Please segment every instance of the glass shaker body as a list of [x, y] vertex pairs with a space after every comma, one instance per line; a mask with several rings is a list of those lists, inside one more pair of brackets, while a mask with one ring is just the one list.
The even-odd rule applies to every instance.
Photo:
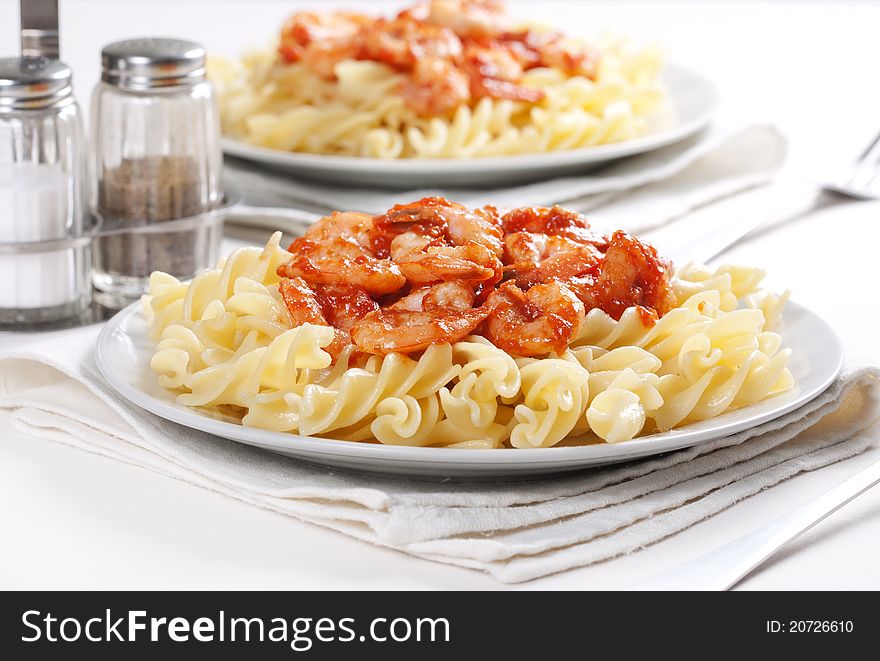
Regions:
[[82, 314], [91, 302], [90, 263], [90, 228], [87, 199], [87, 154], [81, 115], [72, 95], [69, 69], [60, 62], [33, 58], [0, 61], [0, 284], [0, 327], [21, 327], [66, 319]]
[[[145, 293], [150, 273], [159, 269], [184, 280], [216, 262], [222, 230], [216, 210], [222, 202], [222, 160], [218, 114], [212, 88], [204, 78], [204, 55], [186, 59], [198, 47], [185, 41], [148, 39], [109, 45], [104, 52], [104, 75], [92, 96], [92, 143], [95, 175], [94, 206], [104, 225], [94, 249], [93, 280], [96, 288], [108, 294], [130, 298]], [[132, 58], [132, 52], [141, 54], [141, 67], [145, 48], [155, 62], [174, 57], [182, 51], [186, 61], [145, 71], [139, 78], [124, 70], [114, 77], [114, 68]], [[176, 72], [178, 77], [154, 78]]]

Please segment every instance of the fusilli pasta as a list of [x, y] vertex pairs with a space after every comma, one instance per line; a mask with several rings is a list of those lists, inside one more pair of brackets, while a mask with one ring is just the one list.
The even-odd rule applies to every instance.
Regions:
[[683, 267], [672, 281], [679, 304], [647, 328], [635, 308], [627, 309], [617, 321], [599, 309], [590, 310], [577, 337], [563, 354], [538, 358], [514, 358], [481, 336], [469, 336], [453, 344], [433, 345], [419, 354], [355, 357], [349, 348], [333, 363], [326, 349], [334, 339], [332, 328], [307, 324], [293, 328], [278, 291], [277, 266], [290, 259], [276, 232], [264, 248], [244, 248], [187, 283], [165, 274], [154, 273], [144, 307], [157, 348], [151, 364], [162, 386], [176, 390], [181, 405], [241, 411], [241, 424], [284, 432], [401, 445], [496, 448], [508, 445], [517, 448], [550, 447], [566, 440], [618, 442], [712, 417], [793, 387], [793, 379], [786, 366], [790, 353], [775, 330], [788, 293], [778, 296], [759, 288], [763, 272], [743, 267]]
[[536, 68], [525, 72], [521, 83], [544, 93], [544, 98], [536, 103], [486, 97], [459, 106], [451, 116], [422, 117], [408, 107], [399, 92], [404, 77], [379, 61], [343, 60], [334, 67], [336, 81], [322, 78], [303, 64], [279, 62], [273, 50], [249, 53], [238, 62], [214, 58], [209, 67], [212, 80], [218, 88], [224, 133], [236, 139], [262, 147], [287, 151], [380, 158], [463, 158], [520, 154], [573, 149], [629, 140], [644, 134], [649, 128], [649, 121], [660, 123], [666, 95], [658, 78], [663, 58], [657, 47], [636, 48], [624, 40], [607, 38], [596, 46], [602, 54], [595, 80], [580, 76], [570, 76], [554, 68]]

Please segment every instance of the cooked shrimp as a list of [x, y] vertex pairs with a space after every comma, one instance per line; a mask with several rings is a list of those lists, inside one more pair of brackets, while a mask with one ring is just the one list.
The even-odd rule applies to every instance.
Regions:
[[432, 197], [408, 204], [398, 205], [374, 220], [374, 246], [381, 244], [376, 251], [383, 255], [386, 251], [409, 280], [418, 284], [453, 279], [476, 281], [499, 279], [501, 270], [502, 233], [490, 210], [472, 211], [461, 205], [451, 203], [442, 198]]
[[[586, 245], [572, 239], [562, 236], [521, 231], [508, 234], [504, 237], [504, 254], [503, 259], [505, 264], [536, 264], [549, 257], [578, 250]], [[597, 249], [595, 254], [599, 254]]]
[[279, 51], [284, 62], [300, 62], [323, 78], [334, 80], [337, 65], [344, 60], [370, 60], [388, 66], [405, 76], [399, 91], [409, 108], [424, 116], [446, 116], [475, 99], [487, 97], [537, 103], [545, 97], [543, 90], [522, 85], [523, 71], [539, 66], [559, 68], [569, 76], [582, 75], [595, 79], [597, 60], [595, 53], [570, 42], [560, 33], [540, 30], [510, 31], [506, 26], [504, 7], [496, 0], [433, 0], [402, 11], [392, 20], [345, 12], [316, 13], [304, 11], [293, 15], [282, 28]]
[[371, 248], [371, 234], [373, 227], [373, 217], [369, 214], [357, 212], [335, 212], [314, 222], [304, 234], [304, 238], [320, 243], [331, 241], [337, 238], [353, 239], [355, 243], [368, 252]]
[[443, 197], [427, 197], [412, 203], [396, 205], [386, 213], [374, 218], [373, 248], [378, 256], [390, 255], [390, 243], [396, 235], [409, 232], [437, 239], [443, 239], [447, 243], [453, 245], [463, 245], [469, 241], [485, 246], [500, 258], [503, 252], [503, 233], [493, 207], [486, 207], [473, 211], [462, 205], [450, 202]]
[[307, 323], [325, 326], [330, 325], [325, 318], [313, 289], [302, 278], [294, 277], [292, 278], [282, 278], [279, 283], [279, 291], [286, 306], [294, 326], [298, 326]]
[[496, 47], [485, 47], [471, 46], [466, 50], [463, 67], [469, 76], [471, 94], [477, 98], [487, 96], [495, 98], [536, 103], [542, 100], [546, 95], [542, 90], [517, 84], [523, 73], [522, 65], [507, 49]]
[[669, 265], [658, 257], [654, 248], [621, 231], [613, 233], [607, 252], [601, 264], [598, 278], [594, 286], [579, 293], [588, 308], [599, 307], [618, 320], [624, 310], [633, 306], [640, 306], [649, 310], [655, 318], [664, 314], [676, 305], [675, 296], [670, 283]]
[[280, 277], [303, 277], [307, 282], [326, 285], [353, 284], [361, 287], [373, 295], [383, 295], [395, 292], [403, 286], [406, 281], [398, 266], [389, 260], [378, 259], [368, 255], [353, 243], [342, 239], [337, 239], [325, 244], [318, 244], [302, 237], [296, 240], [289, 249], [295, 257], [288, 263], [278, 267], [277, 272]]
[[334, 340], [326, 349], [335, 362], [343, 350], [352, 344], [349, 331], [358, 320], [370, 312], [377, 310], [378, 306], [363, 289], [350, 285], [311, 287], [301, 278], [282, 278], [279, 283], [279, 291], [291, 318], [293, 325], [297, 326], [307, 323], [334, 327]]
[[505, 12], [503, 4], [497, 0], [431, 0], [424, 20], [432, 24], [449, 28], [459, 35], [469, 37], [493, 35], [503, 30], [504, 25]]
[[[282, 28], [279, 51], [286, 62], [294, 62], [302, 60], [309, 49], [315, 47], [319, 50], [329, 50], [333, 48], [351, 48], [357, 35], [364, 29], [373, 24], [376, 20], [367, 16], [354, 13], [343, 12], [319, 13], [303, 11], [292, 15]], [[319, 59], [313, 57], [309, 64], [319, 63]]]
[[471, 308], [474, 300], [474, 291], [468, 284], [452, 281], [417, 290], [388, 307], [367, 314], [351, 330], [351, 337], [358, 348], [369, 353], [386, 354], [394, 352], [407, 353], [424, 350], [431, 345], [456, 342], [473, 331], [490, 314], [487, 307]]
[[598, 55], [595, 51], [576, 44], [569, 43], [561, 33], [538, 33], [540, 61], [540, 66], [560, 69], [569, 76], [582, 76], [592, 80], [596, 78], [598, 66]]
[[525, 356], [542, 356], [554, 351], [560, 355], [578, 331], [585, 314], [584, 305], [568, 287], [556, 282], [536, 285], [525, 293], [512, 282], [506, 282], [491, 294], [483, 307], [491, 310], [484, 325], [486, 337], [498, 347], [510, 353]]
[[398, 291], [405, 283], [405, 279], [397, 266], [387, 259], [378, 259], [372, 254], [370, 241], [373, 224], [371, 215], [356, 212], [342, 213], [337, 212], [319, 220], [309, 228], [303, 237], [294, 240], [287, 249], [294, 255], [289, 263], [279, 266], [277, 272], [280, 277], [301, 277], [311, 284], [333, 285], [354, 284], [374, 295], [382, 295]]
[[541, 47], [542, 43], [537, 31], [531, 30], [524, 30], [515, 32], [505, 32], [494, 36], [490, 42], [494, 46], [504, 48], [520, 65], [525, 70], [542, 66]]
[[582, 76], [595, 80], [598, 64], [598, 54], [591, 49], [580, 44], [574, 43], [559, 32], [542, 30], [521, 30], [500, 33], [492, 38], [493, 46], [503, 48], [511, 54], [524, 69], [539, 67], [557, 68], [570, 76]]
[[278, 267], [277, 274], [282, 277], [300, 277], [311, 284], [334, 285], [353, 284], [361, 287], [372, 295], [382, 295], [394, 292], [401, 288], [406, 281], [398, 266], [389, 260], [373, 258], [356, 243], [354, 239], [340, 237], [321, 243], [302, 237], [294, 241], [288, 249], [294, 255], [291, 261]]
[[419, 114], [425, 116], [447, 115], [470, 100], [471, 95], [469, 79], [463, 71], [453, 63], [445, 59], [433, 57], [416, 60], [410, 77], [401, 85], [400, 92], [409, 107]]
[[432, 245], [430, 241], [425, 247], [394, 257], [396, 243], [402, 238], [417, 244], [426, 241], [422, 236], [420, 241], [412, 238], [411, 233], [396, 236], [392, 244], [392, 256], [404, 276], [413, 283], [424, 283], [453, 280], [480, 281], [493, 279], [500, 272], [501, 264], [497, 257], [486, 247], [474, 242], [469, 242], [461, 246]]
[[557, 206], [549, 208], [537, 207], [525, 207], [513, 210], [502, 217], [501, 222], [504, 232], [508, 234], [524, 231], [534, 233], [566, 237], [580, 243], [592, 244], [602, 249], [607, 245], [607, 239], [591, 230], [587, 219], [579, 213]]
[[447, 221], [449, 237], [454, 245], [463, 245], [468, 242], [477, 243], [487, 248], [499, 258], [503, 255], [503, 233], [496, 211], [491, 207], [484, 207], [472, 211], [461, 205], [455, 205], [451, 204], [445, 215]]
[[432, 197], [396, 206], [378, 217], [357, 213], [335, 213], [316, 222], [304, 236], [290, 243], [291, 261], [276, 269], [283, 282], [278, 286], [294, 324], [313, 323], [335, 327], [337, 335], [330, 350], [335, 357], [352, 344], [366, 353], [415, 352], [434, 344], [457, 341], [469, 333], [480, 332], [501, 349], [517, 355], [536, 356], [562, 352], [577, 333], [587, 310], [600, 308], [618, 320], [625, 309], [636, 306], [646, 326], [677, 304], [670, 282], [669, 267], [651, 247], [620, 231], [607, 238], [593, 233], [584, 216], [558, 207], [516, 209], [499, 218], [498, 210], [489, 206], [473, 210], [438, 197]]
[[349, 331], [361, 319], [369, 313], [379, 309], [379, 305], [369, 295], [363, 288], [348, 284], [324, 286], [317, 288], [316, 293], [323, 314], [328, 323], [335, 327], [344, 331]]
[[373, 218], [373, 224], [374, 230], [371, 236], [371, 246], [375, 254], [380, 257], [389, 257], [391, 245], [396, 236], [406, 233], [445, 241], [448, 231], [448, 225], [442, 213], [442, 207], [448, 203], [445, 199], [436, 197], [422, 199], [416, 202], [396, 205], [384, 213]]
[[536, 284], [557, 281], [567, 284], [574, 279], [597, 274], [602, 254], [594, 245], [577, 242], [567, 237], [523, 232], [518, 232], [505, 236], [505, 275], [514, 279], [519, 287], [527, 289]]
[[361, 58], [378, 61], [400, 71], [411, 71], [420, 60], [427, 58], [440, 60], [453, 61], [459, 58], [462, 52], [461, 40], [452, 30], [439, 26], [430, 24], [414, 19], [412, 15], [403, 14], [392, 20], [378, 19], [363, 34]]
[[432, 312], [465, 311], [472, 308], [474, 300], [474, 289], [466, 283], [456, 282], [443, 282], [433, 286], [423, 287], [414, 291], [400, 299], [389, 307], [389, 309]]
[[354, 42], [320, 41], [315, 41], [305, 48], [300, 58], [301, 62], [318, 75], [328, 80], [336, 80], [336, 66], [342, 61], [356, 58], [358, 54], [358, 47]]

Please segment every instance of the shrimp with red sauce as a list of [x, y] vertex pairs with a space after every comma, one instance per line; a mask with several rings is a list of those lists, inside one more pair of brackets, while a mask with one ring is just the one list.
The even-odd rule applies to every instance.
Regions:
[[291, 260], [276, 270], [281, 279], [279, 289], [294, 324], [312, 323], [333, 327], [337, 334], [329, 350], [336, 359], [351, 344], [364, 353], [419, 352], [434, 344], [453, 342], [477, 331], [508, 353], [524, 356], [543, 356], [553, 352], [562, 353], [578, 332], [588, 311], [598, 307], [616, 319], [628, 308], [638, 308], [643, 323], [649, 325], [677, 304], [670, 280], [670, 264], [659, 258], [654, 248], [621, 231], [608, 238], [593, 232], [584, 216], [561, 208], [519, 208], [504, 214], [489, 206], [472, 210], [439, 197], [430, 197], [407, 204], [400, 204], [377, 216], [359, 213], [335, 213], [321, 219], [290, 244]]
[[542, 207], [524, 207], [510, 211], [501, 218], [501, 224], [505, 234], [510, 234], [518, 232], [527, 232], [565, 237], [580, 243], [591, 244], [603, 250], [607, 245], [607, 239], [591, 229], [588, 221], [582, 214], [557, 206], [548, 208]]
[[463, 50], [461, 40], [453, 31], [443, 27], [422, 22], [404, 14], [392, 20], [378, 19], [362, 34], [360, 59], [369, 59], [383, 63], [398, 71], [410, 71], [422, 58], [434, 58], [454, 62], [459, 58]]
[[652, 320], [662, 316], [677, 304], [670, 280], [670, 264], [658, 257], [656, 249], [621, 231], [617, 231], [612, 236], [610, 243], [602, 261], [597, 279], [589, 286], [583, 287], [577, 292], [588, 308], [599, 307], [617, 320], [627, 308], [636, 306], [647, 310], [647, 314], [642, 315], [643, 320]]
[[478, 46], [467, 47], [462, 67], [468, 73], [471, 95], [476, 98], [486, 97], [536, 103], [544, 99], [545, 94], [542, 90], [518, 84], [523, 74], [523, 68], [519, 61], [505, 48]]
[[373, 246], [377, 253], [389, 256], [409, 280], [420, 283], [454, 279], [472, 281], [495, 280], [500, 277], [501, 267], [500, 257], [503, 252], [503, 234], [490, 210], [471, 211], [465, 207], [437, 197], [430, 197], [405, 205], [398, 205], [374, 220]]
[[391, 19], [341, 12], [320, 13], [305, 11], [294, 14], [283, 26], [278, 50], [283, 63], [301, 63], [319, 76], [334, 81], [336, 66], [344, 60], [368, 60], [382, 64], [405, 76], [398, 91], [410, 109], [425, 117], [450, 116], [457, 109], [485, 97], [532, 103], [539, 103], [546, 95], [542, 90], [523, 84], [524, 71], [537, 67], [555, 67], [572, 76], [595, 77], [597, 62], [596, 55], [587, 49], [572, 45], [559, 33], [540, 30], [510, 31], [503, 4], [495, 0], [432, 0], [403, 11]]
[[360, 53], [358, 41], [363, 31], [375, 23], [375, 19], [359, 14], [347, 12], [320, 13], [304, 11], [295, 14], [289, 18], [282, 28], [279, 49], [279, 53], [286, 62], [303, 62], [322, 77], [330, 78], [334, 76], [333, 69], [338, 62], [348, 58], [357, 58]]
[[602, 252], [592, 244], [578, 242], [564, 236], [541, 234], [526, 232], [516, 232], [505, 237], [505, 277], [514, 280], [518, 286], [526, 289], [534, 285], [555, 280], [566, 284], [575, 279], [597, 275], [602, 258]]
[[485, 246], [471, 241], [459, 246], [447, 246], [438, 240], [405, 232], [392, 239], [391, 248], [392, 258], [408, 281], [415, 283], [426, 283], [452, 280], [481, 281], [493, 279], [500, 268], [500, 263], [495, 255]]
[[333, 327], [334, 331], [334, 338], [331, 344], [325, 348], [335, 362], [343, 351], [352, 344], [350, 329], [362, 318], [380, 307], [362, 288], [352, 285], [338, 285], [310, 286], [303, 278], [281, 278], [279, 285], [279, 292], [284, 302], [294, 326], [310, 323], [316, 325]]
[[490, 310], [484, 325], [484, 334], [494, 345], [512, 354], [524, 356], [542, 356], [551, 352], [562, 353], [579, 330], [585, 315], [584, 305], [568, 287], [557, 282], [536, 285], [525, 292], [511, 282], [506, 282], [491, 293], [483, 307]]
[[277, 274], [282, 277], [300, 277], [311, 284], [332, 285], [355, 284], [374, 296], [396, 292], [405, 284], [406, 280], [399, 267], [389, 260], [376, 258], [370, 251], [369, 244], [372, 219], [368, 214], [338, 212], [320, 220], [302, 237], [294, 240], [287, 249], [293, 256], [290, 262], [278, 267]]
[[449, 281], [416, 290], [389, 306], [369, 313], [351, 328], [351, 337], [358, 348], [367, 353], [384, 354], [395, 352], [408, 353], [423, 350], [434, 344], [454, 343], [474, 331], [489, 314], [487, 307], [473, 308], [474, 290], [468, 283]]
[[452, 29], [458, 35], [468, 37], [477, 37], [497, 34], [505, 28], [505, 10], [503, 4], [497, 0], [431, 0], [425, 8], [413, 14], [428, 23]]
[[411, 76], [401, 85], [400, 92], [409, 107], [424, 116], [437, 116], [450, 114], [460, 106], [467, 103], [471, 97], [471, 90], [469, 78], [459, 67], [442, 58], [428, 57], [417, 61], [414, 65]]

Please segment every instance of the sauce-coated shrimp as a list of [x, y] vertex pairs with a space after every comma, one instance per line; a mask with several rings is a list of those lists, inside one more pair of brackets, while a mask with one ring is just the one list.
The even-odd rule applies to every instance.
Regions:
[[581, 243], [588, 243], [603, 249], [607, 246], [607, 239], [592, 231], [585, 217], [578, 213], [558, 206], [548, 208], [540, 207], [523, 207], [509, 212], [501, 218], [502, 230], [507, 234], [521, 232], [541, 233], [556, 236], [563, 236]]
[[418, 114], [427, 117], [450, 116], [456, 109], [469, 106], [475, 100], [486, 97], [536, 104], [545, 97], [544, 91], [522, 84], [524, 71], [537, 67], [554, 67], [568, 75], [595, 78], [598, 58], [595, 53], [566, 39], [561, 33], [543, 30], [512, 31], [508, 28], [503, 5], [495, 0], [433, 0], [404, 10], [392, 19], [342, 12], [321, 13], [305, 11], [294, 14], [282, 27], [279, 51], [282, 63], [299, 63], [323, 78], [333, 81], [337, 64], [347, 59], [372, 61], [391, 68], [404, 76], [399, 91], [407, 106]]
[[585, 314], [584, 305], [568, 287], [556, 282], [536, 285], [525, 293], [512, 282], [506, 282], [491, 294], [483, 307], [491, 310], [484, 324], [485, 335], [496, 346], [510, 353], [523, 356], [542, 356], [554, 351], [560, 355], [578, 331]]
[[294, 256], [289, 263], [279, 266], [277, 272], [280, 277], [300, 277], [311, 284], [334, 285], [354, 284], [374, 295], [382, 295], [398, 291], [406, 282], [398, 266], [388, 260], [375, 258], [370, 249], [370, 240], [372, 228], [372, 217], [366, 214], [352, 212], [348, 213], [335, 213], [319, 220], [300, 238], [294, 240], [287, 249]]
[[426, 57], [415, 62], [410, 77], [402, 83], [400, 92], [409, 107], [424, 116], [436, 116], [448, 114], [471, 99], [470, 81], [465, 73], [458, 67], [447, 60], [434, 57]]
[[354, 284], [377, 296], [396, 292], [405, 284], [406, 280], [398, 266], [389, 260], [378, 259], [369, 255], [352, 240], [339, 238], [323, 243], [317, 243], [305, 238], [298, 238], [287, 248], [293, 255], [293, 260], [278, 267], [277, 274], [282, 277], [300, 277], [311, 284], [334, 285]]
[[652, 310], [651, 317], [661, 316], [676, 305], [676, 299], [671, 286], [668, 263], [659, 258], [654, 248], [621, 231], [617, 231], [613, 235], [600, 267], [599, 275], [594, 287], [579, 294], [588, 308], [599, 307], [617, 320], [627, 307], [638, 306]]
[[316, 221], [307, 230], [303, 237], [319, 243], [330, 241], [337, 238], [352, 239], [365, 250], [371, 250], [371, 233], [373, 226], [373, 217], [369, 214], [357, 212], [335, 212]]
[[407, 232], [443, 240], [452, 245], [463, 245], [470, 241], [484, 246], [500, 258], [503, 253], [503, 233], [497, 215], [491, 207], [486, 207], [472, 211], [462, 205], [450, 202], [442, 197], [427, 197], [412, 203], [396, 205], [386, 213], [374, 218], [373, 248], [378, 256], [386, 256], [390, 254], [390, 244], [395, 236]]
[[522, 64], [505, 48], [489, 48], [472, 46], [466, 50], [463, 66], [469, 75], [471, 94], [476, 98], [487, 96], [495, 98], [536, 103], [542, 100], [546, 95], [542, 90], [518, 84], [523, 72]]
[[466, 283], [453, 281], [441, 283], [412, 292], [388, 307], [371, 312], [352, 327], [351, 336], [357, 347], [367, 353], [384, 354], [395, 352], [407, 353], [424, 350], [431, 345], [456, 342], [470, 333], [487, 317], [489, 311], [486, 307], [473, 308], [474, 290]]
[[356, 322], [379, 307], [362, 288], [350, 285], [311, 286], [301, 278], [282, 278], [279, 283], [279, 292], [285, 304], [294, 326], [309, 323], [334, 328], [334, 340], [326, 349], [335, 362], [343, 350], [352, 344], [350, 330]]
[[[304, 11], [293, 14], [282, 27], [279, 52], [286, 62], [294, 62], [303, 60], [310, 49], [315, 48], [321, 51], [344, 50], [351, 56], [355, 56], [355, 40], [362, 30], [374, 23], [375, 19], [360, 14], [344, 12], [321, 13]], [[320, 62], [320, 58], [313, 56], [308, 61], [310, 67], [317, 64], [326, 70], [326, 65]]]
[[560, 208], [520, 208], [502, 215], [492, 206], [472, 210], [439, 197], [431, 197], [399, 205], [376, 217], [360, 213], [335, 213], [319, 220], [290, 245], [291, 261], [276, 269], [282, 280], [279, 289], [294, 324], [313, 323], [335, 327], [337, 335], [330, 350], [335, 358], [346, 348], [374, 354], [419, 352], [434, 344], [454, 342], [476, 331], [507, 352], [524, 356], [541, 356], [553, 352], [562, 353], [577, 333], [587, 311], [597, 307], [618, 320], [626, 308], [635, 307], [646, 327], [676, 305], [670, 281], [670, 265], [658, 257], [654, 248], [620, 231], [608, 238], [594, 233], [583, 215]]
[[461, 36], [473, 37], [493, 35], [503, 30], [504, 26], [505, 10], [503, 4], [497, 0], [431, 0], [422, 19], [429, 23], [449, 28]]
[[[501, 264], [495, 255], [486, 247], [474, 242], [468, 242], [460, 246], [436, 245], [436, 241], [408, 233], [396, 236], [392, 243], [392, 257], [405, 277], [413, 283], [424, 283], [453, 280], [480, 281], [494, 279], [499, 272]], [[404, 253], [398, 245], [404, 242], [408, 244], [408, 250]]]
[[597, 275], [603, 254], [593, 245], [578, 242], [563, 236], [518, 232], [505, 236], [505, 276], [514, 279], [519, 287], [527, 289], [537, 284], [553, 281], [558, 281], [567, 284], [574, 279]]
[[540, 66], [556, 68], [571, 76], [582, 76], [592, 80], [596, 79], [599, 61], [598, 54], [592, 50], [579, 45], [567, 43], [563, 35], [556, 33], [536, 33], [539, 41]]
[[496, 280], [500, 277], [501, 263], [499, 258], [503, 252], [503, 235], [491, 211], [486, 209], [473, 211], [439, 197], [430, 197], [409, 204], [398, 205], [374, 220], [373, 246], [376, 253], [390, 256], [409, 280], [416, 283], [423, 283], [454, 279], [471, 281]]
[[391, 20], [379, 19], [362, 35], [361, 58], [374, 60], [385, 64], [399, 71], [411, 71], [421, 59], [427, 58], [450, 61], [458, 60], [462, 52], [462, 42], [453, 31], [443, 27], [418, 21], [407, 15], [403, 15]]

